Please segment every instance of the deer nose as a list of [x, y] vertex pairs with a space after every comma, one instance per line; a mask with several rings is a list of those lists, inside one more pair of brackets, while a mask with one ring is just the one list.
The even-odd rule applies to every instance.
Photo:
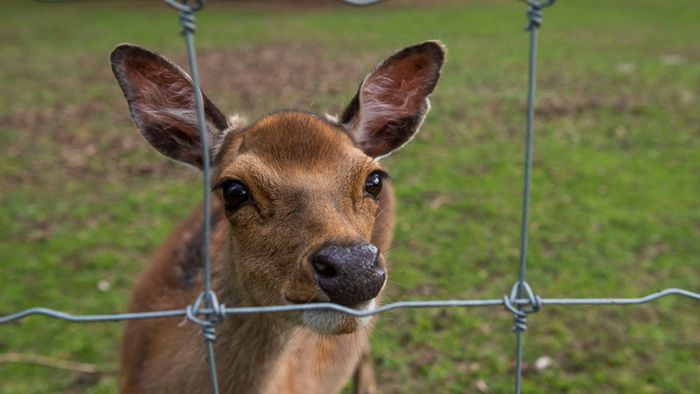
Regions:
[[316, 275], [318, 284], [327, 295], [331, 302], [346, 306], [353, 306], [372, 299], [378, 295], [384, 285], [386, 274], [380, 262], [379, 251], [375, 245], [364, 243], [350, 246], [324, 245], [309, 258]]

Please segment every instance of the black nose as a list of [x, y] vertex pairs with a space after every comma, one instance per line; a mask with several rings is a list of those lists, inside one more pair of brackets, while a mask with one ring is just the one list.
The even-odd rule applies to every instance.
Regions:
[[364, 243], [350, 246], [324, 245], [310, 257], [310, 262], [316, 273], [318, 283], [321, 288], [328, 296], [331, 302], [347, 306], [353, 306], [372, 299], [376, 297], [382, 288], [386, 277], [384, 270], [380, 264], [378, 247], [370, 244]]

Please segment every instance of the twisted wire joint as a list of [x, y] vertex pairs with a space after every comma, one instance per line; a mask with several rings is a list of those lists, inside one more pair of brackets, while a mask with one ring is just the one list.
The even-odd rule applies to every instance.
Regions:
[[181, 34], [184, 35], [194, 33], [196, 29], [195, 22], [195, 17], [194, 13], [200, 10], [204, 7], [205, 1], [203, 0], [197, 0], [194, 5], [190, 5], [188, 0], [181, 2], [174, 0], [164, 0], [168, 5], [179, 11], [180, 24], [182, 25], [182, 29]]
[[[193, 323], [199, 326], [202, 332], [205, 342], [214, 342], [216, 338], [215, 333], [215, 325], [221, 322], [225, 316], [225, 305], [219, 303], [215, 293], [212, 291], [207, 292], [203, 291], [197, 298], [193, 305], [186, 306], [186, 318]], [[202, 310], [202, 306], [211, 312], [204, 315], [203, 319], [196, 316], [203, 314]]]
[[524, 27], [526, 31], [531, 31], [541, 26], [542, 22], [542, 9], [550, 6], [554, 4], [555, 0], [545, 0], [543, 3], [538, 0], [521, 0], [525, 2], [529, 5], [527, 13], [528, 24]]
[[[523, 281], [524, 282], [516, 282], [513, 286], [511, 290], [510, 296], [503, 296], [503, 304], [507, 310], [511, 312], [514, 316], [514, 324], [512, 328], [514, 332], [523, 332], [527, 330], [527, 317], [529, 314], [536, 313], [541, 309], [541, 298], [539, 295], [535, 295], [528, 283]], [[516, 307], [515, 303], [518, 298], [518, 292], [522, 287], [529, 302], [527, 307], [520, 306]]]

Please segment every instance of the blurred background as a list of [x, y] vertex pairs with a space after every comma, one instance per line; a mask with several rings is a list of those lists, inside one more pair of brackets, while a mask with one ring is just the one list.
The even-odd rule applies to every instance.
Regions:
[[[204, 90], [225, 111], [253, 119], [278, 108], [295, 108], [334, 113], [346, 106], [366, 72], [396, 49], [428, 39], [440, 39], [449, 47], [448, 61], [432, 101], [434, 107], [416, 140], [386, 161], [397, 189], [399, 203], [387, 301], [456, 298], [498, 298], [508, 292], [517, 275], [525, 109], [528, 36], [524, 31], [526, 5], [513, 0], [388, 0], [371, 8], [353, 8], [331, 0], [301, 1], [212, 1], [198, 15], [196, 40]], [[543, 297], [637, 297], [669, 286], [700, 290], [700, 2], [693, 0], [561, 1], [545, 11], [540, 43], [528, 282]], [[132, 284], [152, 251], [201, 198], [199, 174], [168, 161], [150, 149], [132, 125], [125, 102], [109, 69], [108, 54], [119, 42], [142, 44], [185, 66], [186, 56], [176, 13], [158, 1], [87, 1], [3, 2], [0, 27], [0, 316], [38, 305], [86, 315], [124, 311]], [[525, 393], [700, 393], [700, 315], [697, 303], [687, 299], [665, 299], [653, 304], [634, 307], [547, 307], [530, 318], [525, 341]], [[372, 340], [374, 361], [382, 393], [502, 393], [512, 391], [515, 340], [510, 313], [493, 309], [395, 311], [381, 317]], [[121, 325], [113, 324], [80, 325], [34, 317], [0, 328], [0, 393], [115, 393]], [[41, 366], [7, 359], [18, 353], [86, 363], [97, 372]]]

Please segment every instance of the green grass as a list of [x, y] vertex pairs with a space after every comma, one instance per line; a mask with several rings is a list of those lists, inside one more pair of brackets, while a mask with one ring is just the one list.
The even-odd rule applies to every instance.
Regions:
[[[528, 282], [544, 297], [635, 297], [669, 286], [700, 290], [700, 40], [700, 4], [696, 1], [593, 1], [560, 3], [546, 11], [541, 32]], [[426, 7], [385, 5], [367, 9], [329, 8], [308, 11], [238, 8], [234, 4], [213, 4], [198, 16], [197, 44], [202, 53], [225, 53], [228, 63], [245, 53], [251, 79], [285, 79], [278, 75], [256, 75], [254, 66], [259, 48], [298, 51], [310, 62], [351, 63], [359, 72], [323, 82], [334, 88], [324, 91], [311, 82], [304, 91], [281, 93], [271, 87], [259, 89], [252, 100], [237, 92], [237, 86], [219, 86], [215, 77], [225, 75], [229, 63], [204, 64], [203, 85], [222, 108], [255, 117], [275, 108], [338, 109], [349, 100], [365, 69], [395, 49], [424, 39], [439, 38], [449, 47], [449, 59], [433, 101], [433, 109], [418, 139], [387, 160], [399, 197], [395, 247], [391, 251], [391, 284], [388, 299], [497, 298], [508, 292], [517, 272], [526, 76], [527, 36], [522, 30], [525, 8], [520, 2], [483, 0]], [[148, 148], [130, 124], [127, 108], [110, 73], [106, 55], [119, 42], [132, 42], [184, 59], [175, 13], [162, 5], [132, 3], [6, 4], [0, 16], [0, 81], [0, 315], [39, 305], [80, 314], [124, 311], [129, 292], [148, 255], [199, 200], [198, 175], [164, 160]], [[666, 299], [650, 305], [634, 307], [548, 307], [530, 318], [525, 341], [525, 393], [700, 393], [700, 315], [697, 301]], [[496, 393], [511, 391], [515, 340], [509, 329], [513, 319], [501, 309], [397, 311], [383, 316], [371, 341], [383, 393], [480, 393], [481, 381]], [[104, 373], [97, 379], [72, 372], [18, 363], [0, 363], [0, 393], [114, 393], [120, 328], [118, 324], [78, 325], [37, 317], [0, 327], [0, 353], [31, 353], [96, 364]], [[542, 355], [554, 359], [552, 367], [538, 372], [531, 365]], [[96, 289], [99, 281], [111, 284], [106, 292]]]

